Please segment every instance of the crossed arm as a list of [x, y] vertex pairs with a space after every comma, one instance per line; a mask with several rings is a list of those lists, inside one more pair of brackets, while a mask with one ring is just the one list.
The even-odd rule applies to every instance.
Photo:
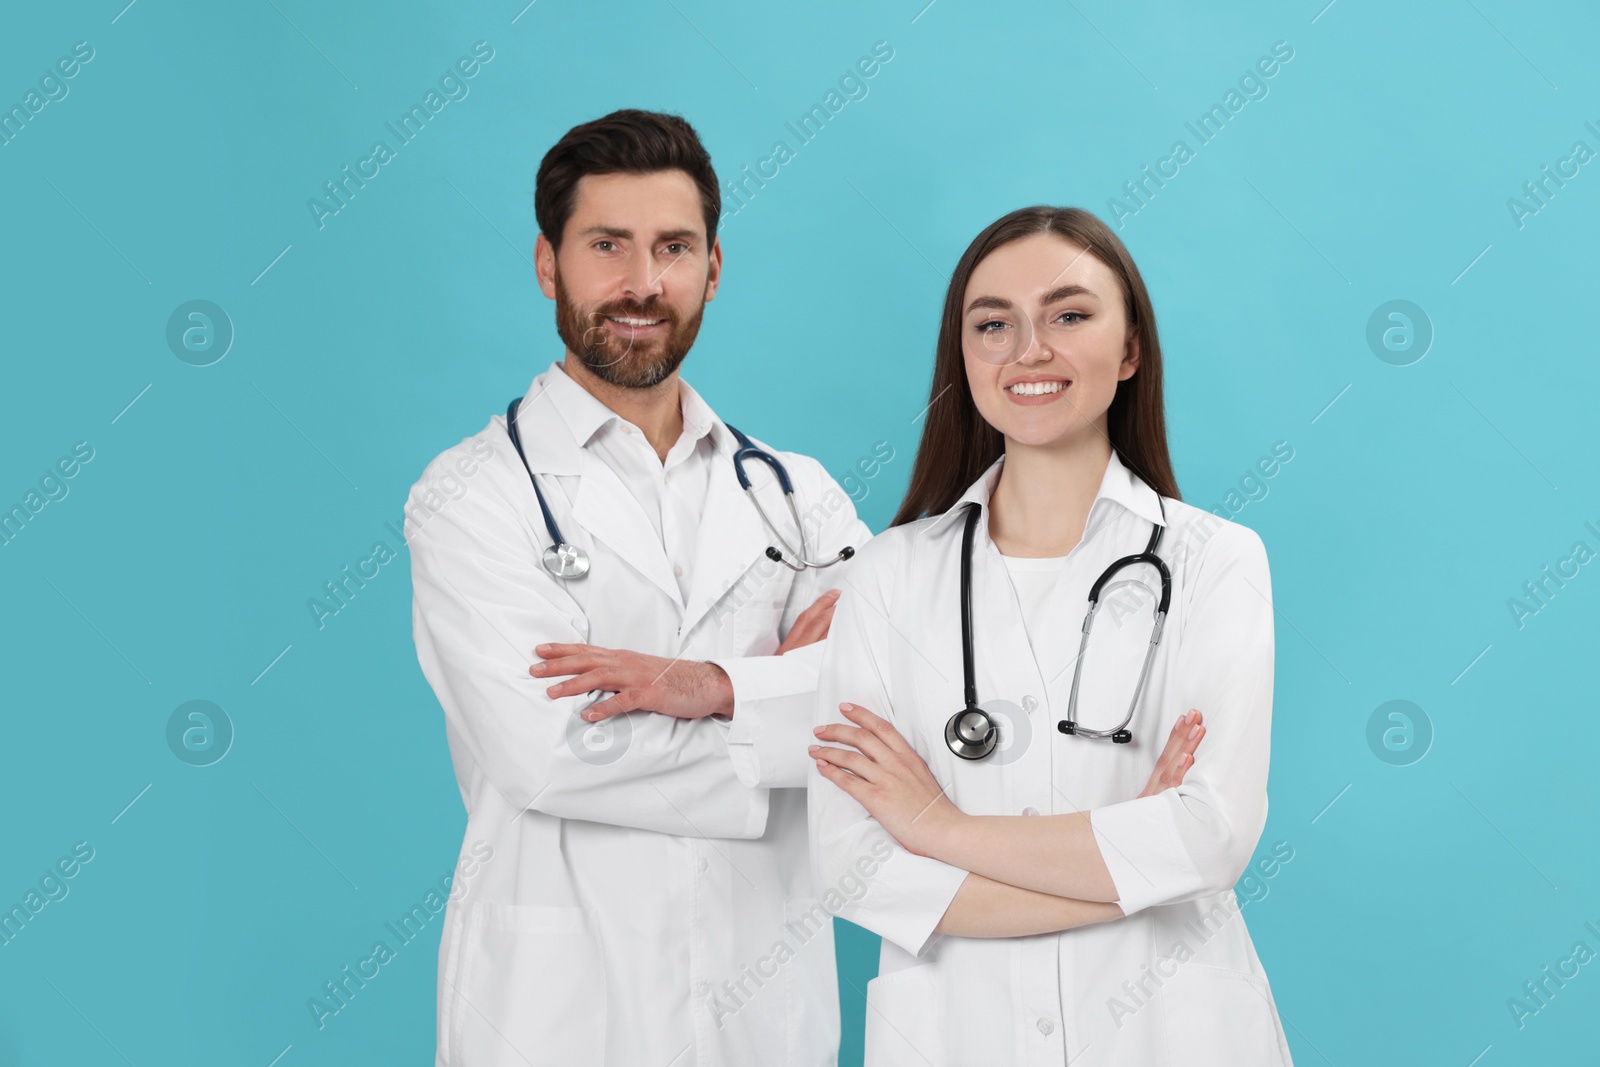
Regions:
[[[810, 746], [820, 774], [850, 795], [911, 854], [939, 860], [968, 872], [934, 933], [970, 937], [1011, 937], [1057, 931], [1122, 918], [1117, 891], [1092, 831], [1088, 811], [1048, 816], [971, 816], [960, 811], [943, 792], [925, 762], [886, 719], [847, 702], [839, 710], [855, 726], [836, 722], [815, 728], [817, 738], [853, 747]], [[1191, 711], [1177, 721], [1141, 798], [1181, 783], [1204, 732], [1199, 711]]]

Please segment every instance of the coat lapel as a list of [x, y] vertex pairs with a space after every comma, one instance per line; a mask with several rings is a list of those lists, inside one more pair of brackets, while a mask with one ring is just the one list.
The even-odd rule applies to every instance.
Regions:
[[[557, 411], [553, 410], [546, 378], [553, 370], [539, 377], [525, 398], [518, 421], [529, 466], [541, 479], [541, 489], [548, 498], [560, 492], [552, 476], [579, 476], [572, 502], [572, 521], [592, 540], [604, 543], [681, 608], [681, 593], [651, 519], [614, 471], [600, 459], [578, 445]], [[557, 512], [563, 534], [580, 545], [584, 542]]]
[[[772, 540], [755, 509], [738, 482], [732, 460], [735, 444], [726, 429], [720, 426], [713, 432], [717, 445], [709, 473], [705, 506], [697, 540], [692, 589], [683, 622], [682, 633], [685, 637], [724, 596], [733, 596], [738, 605], [759, 592], [760, 579], [739, 583], [743, 576], [764, 554]], [[777, 522], [789, 513], [774, 479], [760, 461], [745, 464], [764, 506]], [[771, 568], [782, 569], [780, 564], [770, 563]]]
[[612, 548], [625, 562], [667, 595], [672, 602], [682, 607], [680, 590], [652, 520], [610, 466], [586, 450], [581, 456], [578, 489], [573, 508], [574, 519], [590, 536]]

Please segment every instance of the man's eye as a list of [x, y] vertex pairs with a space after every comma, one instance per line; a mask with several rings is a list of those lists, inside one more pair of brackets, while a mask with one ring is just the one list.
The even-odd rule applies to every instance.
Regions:
[[675, 255], [680, 255], [685, 253], [689, 249], [686, 244], [676, 242], [666, 246], [668, 254]]
[[594, 247], [599, 250], [603, 251], [607, 251], [614, 247], [613, 243], [607, 240], [597, 241]]

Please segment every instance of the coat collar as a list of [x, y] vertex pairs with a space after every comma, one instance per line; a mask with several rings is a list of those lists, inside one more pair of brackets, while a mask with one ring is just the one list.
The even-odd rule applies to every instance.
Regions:
[[[1165, 525], [1158, 494], [1121, 461], [1114, 447], [1089, 513], [1084, 539], [1112, 517], [1107, 511], [1127, 511], [1155, 525]], [[992, 493], [998, 482], [1004, 459], [1003, 454], [971, 485], [948, 511], [934, 518], [924, 532], [930, 534], [956, 521], [956, 517], [965, 513], [964, 505], [974, 501], [987, 511]]]
[[[612, 423], [622, 424], [625, 420], [566, 374], [560, 361], [555, 361], [530, 384], [519, 410], [518, 425], [528, 463], [536, 473], [559, 475], [582, 473], [585, 449], [600, 430]], [[730, 457], [737, 446], [734, 438], [696, 390], [680, 379], [680, 401], [685, 427], [693, 442], [710, 433], [715, 451]]]
[[[628, 564], [681, 607], [684, 636], [763, 553], [768, 542], [758, 516], [736, 480], [732, 460], [738, 441], [695, 390], [680, 380], [680, 395], [685, 427], [693, 441], [710, 434], [713, 452], [702, 522], [698, 533], [693, 585], [686, 604], [652, 522], [612, 468], [588, 448], [596, 433], [621, 417], [567, 375], [557, 361], [533, 381], [519, 410], [518, 426], [529, 465], [537, 475], [579, 475], [572, 492], [572, 519], [589, 535], [611, 546]], [[770, 489], [768, 508], [782, 505], [774, 487]]]

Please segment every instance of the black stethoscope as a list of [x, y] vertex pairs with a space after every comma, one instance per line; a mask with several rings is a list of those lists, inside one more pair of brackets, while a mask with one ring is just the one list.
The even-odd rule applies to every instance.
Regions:
[[[1156, 553], [1164, 530], [1165, 510], [1158, 494], [1163, 524], [1155, 524], [1148, 544], [1142, 552], [1120, 558], [1103, 571], [1091, 588], [1070, 692], [1067, 717], [1058, 723], [1058, 730], [1064, 734], [1095, 739], [1110, 738], [1114, 743], [1125, 744], [1133, 738], [1129, 726], [1146, 682], [1170, 602], [1171, 588], [1170, 570]], [[1110, 730], [1094, 730], [1079, 725], [1076, 716], [1080, 674], [1092, 623], [1109, 582], [1121, 570], [1140, 563], [1155, 566], [1161, 577], [1161, 596], [1155, 610], [1155, 623], [1139, 678], [1123, 721]], [[972, 543], [981, 505], [974, 501], [968, 503], [962, 541], [960, 585], [965, 707], [949, 718], [945, 730], [946, 743], [954, 755], [965, 760], [980, 760], [994, 751], [999, 739], [999, 729], [992, 716], [977, 705], [972, 627], [971, 580]]]
[[[856, 551], [847, 545], [834, 558], [815, 562], [808, 557], [805, 530], [795, 503], [793, 486], [785, 467], [776, 457], [757, 447], [743, 434], [731, 425], [727, 425], [740, 447], [734, 452], [733, 463], [738, 481], [772, 535], [783, 549], [770, 545], [765, 552], [768, 557], [798, 572], [808, 568], [822, 568], [851, 558]], [[518, 410], [523, 397], [512, 398], [505, 414], [508, 434], [530, 478], [552, 543], [544, 552], [542, 560], [545, 569], [557, 579], [574, 580], [584, 577], [590, 569], [590, 558], [582, 549], [565, 540], [549, 508], [523, 451], [517, 424]], [[743, 466], [746, 458], [756, 459], [767, 464], [778, 480], [798, 532], [798, 548], [794, 547], [773, 524], [756, 496]]]

